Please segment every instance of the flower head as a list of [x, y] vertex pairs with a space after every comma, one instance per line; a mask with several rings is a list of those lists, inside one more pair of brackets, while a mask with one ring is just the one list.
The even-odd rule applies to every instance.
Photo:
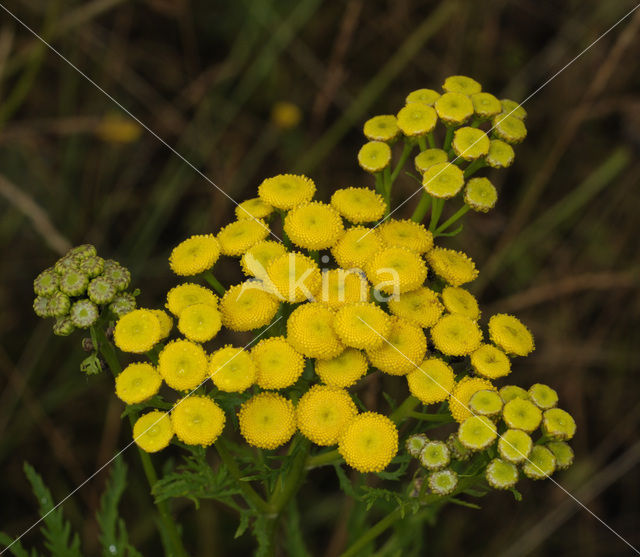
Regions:
[[486, 163], [493, 168], [505, 168], [511, 166], [515, 157], [514, 149], [507, 143], [498, 139], [491, 139], [490, 144], [489, 151], [485, 159]]
[[160, 339], [161, 334], [161, 330], [159, 322], [157, 318], [150, 310], [138, 309], [130, 312], [120, 318], [115, 325], [114, 334], [114, 342], [123, 352], [142, 353], [149, 351]]
[[391, 461], [398, 451], [398, 433], [395, 425], [388, 417], [372, 412], [365, 412], [355, 417], [345, 428], [339, 440], [338, 450], [348, 465], [363, 473], [382, 471]]
[[168, 337], [172, 329], [173, 325], [173, 320], [165, 311], [156, 309], [149, 310], [155, 315], [159, 322], [161, 331], [161, 335], [160, 338], [163, 339]]
[[384, 244], [390, 247], [403, 247], [420, 254], [425, 253], [433, 247], [433, 234], [429, 231], [420, 223], [409, 220], [405, 220], [387, 219], [383, 224], [378, 227], [378, 232]]
[[[93, 302], [87, 299], [84, 299], [74, 302], [70, 309], [69, 314], [70, 319], [74, 326], [80, 328], [88, 328], [95, 324], [99, 316], [99, 309]], [[123, 339], [122, 335], [120, 335], [120, 342], [126, 343], [129, 342], [133, 342], [133, 344], [129, 344], [130, 348], [135, 346], [135, 340], [130, 339], [129, 341]], [[124, 351], [130, 351], [135, 352], [138, 350], [125, 350], [119, 346]], [[134, 331], [130, 331], [129, 335], [134, 335]], [[121, 328], [121, 334], [124, 329]], [[154, 344], [158, 341], [155, 339]]]
[[538, 383], [536, 383], [530, 387], [528, 391], [530, 400], [537, 406], [543, 410], [547, 410], [556, 406], [558, 402], [558, 395], [556, 391], [547, 385]]
[[338, 265], [344, 269], [363, 268], [368, 260], [382, 248], [382, 242], [376, 229], [371, 229], [360, 226], [356, 226], [347, 230], [340, 240], [331, 249], [333, 255]]
[[485, 92], [478, 92], [480, 93], [475, 93], [470, 96], [476, 115], [483, 119], [487, 119], [501, 112], [502, 110], [501, 103], [495, 96]]
[[512, 115], [499, 114], [493, 117], [492, 123], [492, 127], [496, 136], [511, 145], [521, 143], [525, 138], [527, 134], [526, 126], [522, 120]]
[[465, 377], [456, 383], [449, 398], [449, 408], [454, 419], [460, 423], [472, 415], [468, 407], [468, 403], [471, 397], [478, 391], [488, 389], [496, 390], [489, 381], [479, 378]]
[[269, 234], [269, 229], [263, 221], [258, 219], [243, 219], [232, 222], [224, 227], [218, 232], [217, 239], [220, 245], [221, 252], [225, 255], [232, 256], [240, 256], [255, 244], [265, 239]]
[[437, 198], [446, 199], [453, 197], [462, 189], [464, 182], [463, 173], [461, 169], [449, 162], [445, 162], [432, 165], [426, 169], [423, 175], [422, 183], [424, 190], [432, 196]]
[[251, 219], [263, 219], [271, 215], [274, 209], [272, 206], [264, 202], [260, 197], [256, 197], [244, 201], [237, 205], [235, 211], [236, 217], [238, 220]]
[[342, 306], [336, 313], [333, 324], [334, 329], [341, 341], [347, 346], [362, 349], [379, 347], [383, 342], [391, 327], [391, 318], [377, 304], [366, 302], [357, 302]]
[[58, 290], [60, 277], [53, 269], [47, 269], [38, 275], [34, 281], [34, 291], [37, 296], [49, 296], [53, 294]]
[[478, 272], [473, 261], [467, 255], [462, 252], [449, 249], [436, 247], [426, 254], [427, 261], [435, 273], [442, 278], [449, 284], [456, 287], [472, 281], [478, 276]]
[[520, 356], [525, 356], [534, 350], [534, 342], [532, 334], [524, 324], [515, 317], [507, 314], [496, 314], [490, 318], [488, 327], [491, 340], [507, 353]]
[[529, 397], [528, 392], [524, 389], [518, 386], [514, 385], [507, 385], [500, 388], [499, 392], [501, 397], [505, 403], [510, 401], [516, 398], [521, 398], [528, 401]]
[[422, 362], [419, 366], [408, 373], [407, 378], [409, 389], [412, 395], [419, 399], [424, 404], [432, 404], [446, 400], [454, 386], [454, 374], [452, 368], [443, 361], [437, 358], [428, 358]]
[[488, 418], [484, 416], [470, 416], [461, 423], [458, 430], [458, 438], [461, 443], [469, 449], [478, 451], [486, 448], [493, 444], [497, 437], [497, 429], [495, 424]]
[[440, 319], [431, 329], [431, 337], [436, 349], [444, 354], [452, 356], [462, 356], [470, 354], [480, 346], [482, 339], [482, 333], [476, 323], [467, 317], [461, 314], [447, 314]]
[[292, 437], [296, 430], [295, 413], [294, 407], [291, 401], [276, 393], [264, 392], [254, 396], [243, 404], [238, 414], [240, 430], [242, 435], [249, 444], [256, 447], [266, 449], [274, 449], [284, 444]]
[[480, 178], [473, 178], [467, 182], [464, 191], [464, 198], [465, 204], [475, 211], [480, 212], [487, 212], [494, 207], [497, 201], [497, 190], [487, 178], [482, 177]]
[[278, 310], [279, 302], [272, 294], [266, 291], [262, 283], [255, 281], [248, 281], [231, 287], [225, 292], [220, 302], [220, 311], [223, 325], [234, 331], [247, 331], [254, 330], [269, 324]]
[[185, 283], [172, 288], [167, 295], [167, 301], [166, 308], [178, 318], [186, 307], [196, 304], [206, 304], [214, 308], [218, 306], [218, 297], [210, 290], [197, 284], [189, 283]]
[[271, 262], [277, 258], [287, 253], [284, 245], [278, 242], [270, 240], [264, 240], [255, 244], [242, 255], [240, 262], [243, 271], [246, 275], [254, 277], [264, 281], [267, 277], [266, 269]]
[[361, 167], [366, 171], [372, 173], [380, 172], [381, 171], [388, 166], [391, 160], [391, 149], [386, 143], [378, 141], [370, 141], [362, 146], [358, 153], [358, 161]]
[[121, 292], [116, 295], [113, 300], [109, 305], [109, 309], [112, 313], [118, 317], [121, 317], [132, 311], [136, 308], [136, 302], [135, 298], [132, 293], [125, 292]]
[[406, 440], [405, 445], [408, 453], [415, 458], [419, 457], [422, 450], [429, 440], [425, 434], [415, 434], [410, 436]]
[[121, 400], [127, 404], [136, 404], [146, 400], [157, 393], [162, 383], [162, 379], [160, 375], [153, 366], [147, 363], [132, 363], [125, 368], [116, 378], [115, 383], [115, 390], [116, 394]]
[[133, 439], [140, 448], [146, 452], [153, 453], [164, 449], [170, 442], [174, 434], [169, 414], [161, 411], [151, 411], [141, 416], [134, 425], [133, 430]]
[[434, 494], [444, 496], [454, 492], [458, 484], [458, 476], [456, 472], [450, 469], [446, 469], [442, 470], [439, 470], [429, 475], [428, 482], [429, 487]]
[[556, 470], [563, 470], [569, 468], [573, 462], [574, 458], [574, 454], [573, 450], [566, 442], [560, 441], [550, 441], [546, 446], [553, 454], [556, 459]]
[[476, 415], [495, 416], [500, 413], [503, 407], [503, 402], [499, 394], [494, 390], [485, 390], [487, 389], [478, 391], [472, 395], [468, 402], [468, 406], [471, 412]]
[[433, 326], [439, 319], [445, 308], [441, 303], [436, 292], [426, 287], [421, 287], [414, 290], [403, 293], [399, 296], [388, 301], [388, 307], [390, 312], [395, 315], [424, 328]]
[[452, 146], [457, 156], [467, 161], [472, 161], [484, 156], [488, 153], [490, 142], [489, 138], [483, 130], [471, 127], [461, 127], [456, 130], [453, 137]]
[[533, 442], [529, 434], [521, 430], [515, 429], [507, 429], [501, 436], [498, 442], [498, 451], [503, 460], [518, 464], [524, 461], [529, 455], [533, 446]]
[[489, 379], [494, 379], [508, 375], [511, 371], [511, 364], [509, 359], [506, 354], [496, 347], [490, 344], [481, 344], [480, 347], [473, 352], [470, 357], [471, 364], [474, 370], [477, 374]]
[[223, 430], [226, 419], [223, 411], [213, 400], [206, 396], [191, 395], [177, 402], [171, 413], [171, 421], [176, 436], [183, 442], [189, 445], [196, 445], [207, 446], [213, 444]]
[[129, 286], [131, 279], [131, 275], [128, 269], [124, 267], [114, 260], [105, 260], [104, 263], [103, 277], [112, 283], [117, 291], [125, 290]]
[[351, 187], [336, 190], [331, 197], [331, 206], [336, 210], [347, 220], [356, 224], [377, 221], [383, 216], [386, 206], [383, 197], [374, 191], [368, 188], [357, 188]]
[[285, 174], [266, 179], [261, 184], [258, 189], [259, 197], [267, 204], [282, 210], [288, 210], [300, 204], [308, 202], [312, 199], [316, 189], [314, 182], [305, 176], [299, 175]]
[[421, 328], [396, 316], [392, 321], [392, 327], [382, 343], [379, 347], [367, 350], [368, 358], [372, 365], [385, 373], [392, 375], [405, 375], [416, 368], [423, 360], [426, 352], [426, 338]]
[[88, 285], [89, 279], [87, 275], [78, 270], [70, 269], [60, 276], [59, 287], [60, 291], [69, 296], [81, 296], [85, 292]]
[[303, 373], [304, 367], [304, 359], [283, 336], [263, 339], [251, 350], [251, 355], [256, 367], [257, 374], [256, 379], [257, 385], [264, 389], [281, 389], [293, 385]]
[[526, 119], [527, 113], [525, 109], [520, 104], [515, 101], [508, 99], [503, 99], [499, 102], [501, 102], [502, 113], [510, 115], [522, 120]]
[[495, 489], [508, 489], [512, 487], [517, 483], [519, 476], [518, 468], [512, 463], [496, 458], [489, 463], [485, 471], [485, 476], [488, 483]]
[[440, 93], [432, 89], [427, 89], [423, 88], [410, 92], [406, 98], [405, 102], [406, 104], [417, 103], [422, 103], [431, 107], [440, 96]]
[[98, 305], [104, 305], [113, 301], [117, 290], [113, 282], [104, 276], [98, 276], [90, 281], [87, 288], [87, 295], [91, 301]]
[[221, 391], [226, 392], [242, 392], [255, 383], [257, 375], [257, 368], [250, 354], [244, 349], [228, 345], [217, 350], [210, 356], [208, 366], [208, 372], [214, 385]]
[[513, 429], [518, 429], [530, 433], [537, 429], [541, 422], [542, 418], [542, 411], [530, 401], [519, 398], [515, 398], [504, 405], [502, 412], [503, 419], [507, 426]]
[[474, 321], [478, 320], [480, 316], [480, 311], [478, 303], [475, 297], [465, 289], [458, 287], [446, 286], [442, 291], [442, 300], [445, 307], [450, 313], [462, 315]]
[[472, 116], [474, 112], [473, 104], [468, 96], [459, 92], [447, 92], [441, 96], [435, 101], [434, 106], [438, 116], [445, 124], [452, 125], [458, 125], [462, 124]]
[[168, 386], [179, 391], [189, 391], [203, 383], [206, 377], [208, 362], [206, 353], [201, 346], [188, 340], [179, 339], [168, 343], [159, 354], [158, 363], [158, 371]]
[[221, 314], [216, 308], [209, 305], [200, 303], [188, 306], [181, 312], [178, 322], [178, 328], [183, 335], [190, 340], [197, 342], [205, 342], [212, 339], [218, 333], [222, 326]]
[[444, 163], [448, 161], [448, 155], [444, 150], [435, 148], [422, 151], [415, 157], [414, 162], [416, 170], [422, 175], [429, 168], [434, 165]]
[[436, 112], [432, 107], [422, 103], [410, 103], [401, 109], [397, 116], [397, 120], [398, 126], [405, 136], [410, 137], [416, 137], [425, 135], [433, 130], [437, 122], [437, 116]]
[[469, 77], [461, 75], [456, 75], [447, 77], [443, 85], [443, 89], [447, 92], [455, 92], [462, 93], [466, 95], [478, 94], [482, 89], [481, 84]]
[[376, 289], [389, 294], [403, 293], [414, 290], [422, 285], [426, 279], [427, 271], [424, 262], [418, 254], [402, 247], [387, 247], [380, 250], [369, 259], [365, 266], [365, 271], [369, 280]]
[[396, 139], [400, 132], [400, 131], [396, 117], [392, 115], [378, 115], [366, 121], [363, 128], [364, 135], [370, 140], [375, 141], [391, 142]]
[[541, 445], [535, 445], [532, 449], [527, 461], [523, 465], [522, 470], [527, 477], [531, 479], [538, 480], [546, 478], [552, 475], [556, 468], [556, 459], [553, 453], [548, 448]]
[[72, 321], [69, 317], [58, 317], [56, 321], [53, 326], [53, 333], [58, 336], [68, 336], [74, 332], [76, 328]]
[[428, 441], [422, 449], [419, 456], [420, 462], [423, 466], [429, 470], [434, 471], [442, 469], [449, 465], [451, 458], [449, 449], [445, 443], [441, 441]]
[[322, 272], [322, 289], [320, 299], [332, 308], [337, 309], [346, 304], [357, 302], [366, 302], [369, 298], [369, 285], [366, 279], [360, 271], [338, 268]]
[[347, 388], [353, 385], [362, 377], [366, 374], [368, 367], [368, 362], [362, 351], [352, 348], [347, 348], [339, 355], [330, 359], [317, 359], [315, 362], [315, 369], [316, 373], [323, 383], [327, 385], [342, 388]]
[[544, 410], [542, 427], [545, 434], [556, 440], [570, 440], [575, 435], [576, 429], [576, 423], [572, 416], [567, 412], [559, 408], [552, 408], [545, 411]]
[[272, 260], [267, 269], [269, 284], [283, 299], [292, 303], [304, 301], [313, 298], [321, 286], [321, 275], [317, 263], [307, 256], [296, 252], [289, 252]]
[[331, 206], [318, 201], [314, 201], [297, 207], [288, 212], [284, 222], [284, 230], [294, 245], [310, 250], [326, 249], [334, 245], [344, 232], [344, 226], [341, 218], [337, 211]]
[[328, 359], [338, 356], [345, 348], [333, 328], [334, 312], [323, 304], [315, 302], [299, 305], [290, 315], [287, 322], [287, 340], [297, 351], [305, 356], [313, 358]]
[[209, 234], [192, 236], [178, 245], [173, 249], [169, 258], [169, 263], [172, 271], [178, 275], [185, 276], [195, 275], [203, 272], [213, 267], [220, 255], [220, 244], [213, 234]]

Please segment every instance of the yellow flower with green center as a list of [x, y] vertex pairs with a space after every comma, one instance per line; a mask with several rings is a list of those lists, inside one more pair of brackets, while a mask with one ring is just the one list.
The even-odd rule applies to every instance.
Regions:
[[442, 317], [431, 329], [431, 338], [437, 350], [444, 354], [451, 356], [462, 356], [470, 354], [480, 346], [482, 339], [482, 333], [476, 323], [464, 315], [458, 314], [449, 314]]
[[403, 293], [399, 296], [388, 301], [388, 308], [391, 313], [421, 327], [426, 328], [433, 326], [439, 319], [445, 309], [438, 297], [437, 293], [426, 287], [421, 287], [411, 291]]
[[284, 223], [284, 231], [294, 245], [310, 250], [319, 250], [328, 248], [334, 245], [344, 232], [344, 225], [338, 212], [330, 205], [316, 201], [293, 208], [286, 216]]
[[480, 316], [480, 311], [478, 303], [475, 297], [465, 289], [458, 287], [446, 286], [442, 291], [442, 300], [445, 307], [450, 313], [463, 315], [474, 321], [478, 320]]
[[134, 425], [133, 430], [133, 438], [136, 444], [144, 451], [150, 453], [158, 452], [168, 446], [174, 434], [169, 414], [159, 411], [151, 411], [141, 416]]
[[221, 315], [217, 309], [207, 304], [194, 304], [184, 309], [181, 313], [178, 322], [178, 330], [188, 339], [197, 342], [205, 342], [215, 337], [222, 327]]
[[376, 289], [387, 294], [396, 294], [414, 290], [423, 284], [427, 275], [427, 269], [421, 257], [416, 253], [401, 247], [388, 247], [382, 249], [372, 256], [365, 265], [365, 271], [368, 279]]
[[347, 464], [353, 468], [363, 473], [372, 472], [380, 472], [386, 468], [398, 451], [398, 432], [394, 423], [387, 417], [374, 412], [366, 412], [357, 416], [347, 425], [339, 439], [338, 449]]
[[264, 449], [274, 449], [288, 442], [296, 431], [295, 414], [294, 406], [291, 401], [276, 393], [262, 392], [243, 403], [238, 414], [240, 431], [242, 435], [250, 445]]
[[490, 139], [483, 130], [471, 127], [461, 127], [456, 130], [453, 137], [452, 146], [457, 156], [467, 161], [472, 161], [482, 157], [488, 153], [490, 145]]
[[248, 276], [252, 276], [264, 281], [267, 276], [266, 270], [271, 261], [286, 253], [286, 249], [284, 245], [278, 242], [270, 240], [264, 240], [254, 245], [245, 252], [242, 256], [240, 262], [243, 272]]
[[319, 300], [336, 310], [345, 304], [357, 302], [365, 302], [369, 300], [369, 285], [366, 279], [362, 275], [360, 271], [339, 268], [322, 272], [322, 287]]
[[391, 160], [391, 149], [386, 143], [378, 141], [370, 141], [362, 146], [357, 155], [359, 164], [363, 170], [372, 173], [376, 173], [381, 171], [388, 166]]
[[180, 440], [188, 445], [205, 446], [213, 444], [222, 432], [226, 419], [224, 412], [213, 400], [206, 396], [191, 395], [177, 402], [171, 413], [171, 420], [174, 432]]
[[489, 180], [484, 177], [470, 179], [466, 184], [464, 191], [464, 200], [465, 204], [475, 211], [485, 213], [494, 207], [497, 201], [497, 190]]
[[404, 220], [388, 219], [378, 227], [378, 232], [380, 237], [385, 245], [391, 247], [403, 247], [420, 254], [427, 252], [433, 247], [433, 234], [429, 231], [420, 223], [415, 222], [411, 220]]
[[449, 449], [445, 443], [441, 441], [428, 441], [422, 449], [419, 456], [420, 463], [428, 470], [433, 471], [440, 470], [449, 465], [451, 458]]
[[161, 329], [159, 321], [155, 314], [149, 310], [141, 309], [136, 309], [119, 318], [116, 323], [113, 336], [116, 346], [124, 352], [137, 353], [143, 353], [148, 351], [159, 342], [161, 335]]
[[430, 474], [428, 478], [428, 485], [430, 490], [436, 495], [443, 496], [453, 493], [458, 484], [458, 476], [456, 472], [450, 469], [445, 469], [436, 471]]
[[498, 451], [501, 457], [505, 460], [516, 464], [521, 463], [527, 459], [533, 447], [533, 442], [529, 434], [521, 430], [513, 429], [507, 429], [498, 441]]
[[410, 103], [404, 107], [398, 112], [397, 119], [398, 126], [405, 136], [410, 137], [416, 137], [423, 136], [430, 132], [434, 129], [437, 122], [437, 116], [436, 112], [432, 107], [422, 103]]
[[522, 120], [512, 115], [499, 114], [493, 117], [492, 122], [492, 128], [495, 135], [500, 139], [512, 145], [520, 143], [524, 140], [527, 134], [526, 126]]
[[172, 270], [175, 274], [183, 276], [195, 275], [203, 272], [211, 268], [215, 264], [219, 257], [221, 249], [219, 242], [213, 234], [199, 235], [192, 236], [178, 245], [173, 249], [169, 258], [169, 263]]
[[374, 348], [380, 346], [391, 329], [391, 317], [375, 304], [366, 302], [357, 302], [342, 306], [336, 313], [333, 323], [334, 329], [341, 341], [347, 346], [362, 349]]
[[392, 375], [405, 375], [413, 370], [423, 362], [426, 351], [426, 338], [421, 328], [397, 317], [392, 319], [392, 327], [381, 346], [366, 351], [371, 364], [382, 372]]
[[471, 397], [477, 392], [481, 390], [496, 390], [489, 381], [479, 378], [465, 377], [456, 383], [449, 397], [449, 409], [454, 419], [460, 423], [472, 415], [468, 407], [468, 403]]
[[292, 385], [297, 381], [304, 371], [304, 359], [283, 336], [262, 339], [251, 351], [251, 356], [256, 366], [257, 375], [256, 380], [258, 386], [264, 389], [281, 389]]
[[532, 334], [524, 324], [515, 317], [507, 314], [496, 314], [490, 318], [488, 327], [491, 340], [508, 354], [520, 356], [525, 356], [534, 350], [534, 342]]
[[483, 119], [486, 119], [498, 114], [503, 110], [500, 102], [494, 95], [484, 92], [480, 92], [469, 95], [470, 96], [476, 115]]
[[542, 418], [542, 411], [530, 401], [520, 398], [515, 398], [505, 404], [503, 410], [503, 419], [509, 428], [514, 429], [518, 429], [530, 433], [537, 429], [541, 422]]
[[434, 272], [449, 284], [457, 287], [472, 281], [478, 276], [478, 272], [474, 263], [467, 255], [462, 252], [445, 248], [436, 247], [428, 252], [425, 257], [430, 266]]
[[480, 390], [473, 394], [469, 401], [468, 405], [470, 410], [474, 415], [495, 416], [501, 412], [503, 406], [503, 402], [499, 394], [494, 390]]
[[257, 368], [252, 358], [247, 351], [241, 348], [228, 345], [217, 350], [211, 354], [208, 365], [208, 372], [214, 385], [221, 391], [226, 392], [242, 392], [253, 385], [256, 381], [257, 373]]
[[543, 410], [547, 410], [556, 406], [559, 398], [557, 392], [549, 386], [544, 384], [536, 383], [529, 388], [528, 392], [530, 400], [537, 406]]
[[163, 339], [169, 336], [173, 326], [173, 320], [165, 311], [156, 309], [149, 310], [156, 316], [160, 325], [160, 338]]
[[514, 487], [519, 478], [518, 468], [512, 463], [496, 458], [489, 463], [485, 471], [485, 476], [488, 483], [495, 489], [505, 490]]
[[188, 340], [179, 339], [168, 343], [159, 354], [158, 363], [158, 371], [168, 386], [179, 391], [188, 391], [194, 389], [203, 383], [206, 377], [208, 363], [206, 354], [200, 345]]
[[461, 75], [456, 75], [447, 77], [443, 85], [443, 90], [447, 92], [455, 92], [470, 95], [480, 93], [482, 89], [481, 84], [469, 77]]
[[362, 226], [356, 226], [348, 229], [339, 241], [332, 247], [331, 252], [339, 266], [344, 269], [363, 268], [368, 260], [382, 248], [382, 242], [376, 230], [367, 228]]
[[331, 197], [331, 206], [341, 214], [344, 218], [353, 223], [357, 224], [376, 221], [383, 217], [386, 206], [383, 197], [374, 191], [368, 188], [357, 188], [351, 187], [336, 190]]
[[426, 444], [429, 440], [425, 434], [413, 434], [406, 439], [405, 444], [406, 449], [409, 454], [415, 458], [419, 457], [422, 450]]
[[408, 387], [412, 395], [419, 399], [424, 404], [432, 404], [446, 400], [454, 386], [454, 374], [452, 368], [442, 360], [437, 358], [428, 358], [407, 374]]
[[439, 118], [447, 125], [458, 125], [462, 124], [470, 118], [474, 112], [474, 108], [471, 100], [467, 95], [457, 92], [449, 92], [444, 94], [435, 101], [434, 107]]
[[333, 329], [334, 311], [323, 304], [316, 302], [310, 302], [298, 306], [290, 315], [287, 322], [287, 339], [294, 349], [303, 355], [311, 358], [330, 359], [339, 355], [345, 347]]
[[296, 416], [297, 426], [301, 433], [314, 443], [320, 446], [328, 446], [337, 444], [340, 436], [349, 422], [356, 416], [358, 412], [355, 404], [346, 390], [328, 386], [314, 385], [299, 399], [296, 409]]
[[228, 256], [240, 256], [255, 244], [265, 239], [269, 234], [269, 228], [262, 220], [256, 219], [245, 219], [232, 222], [221, 229], [217, 235], [217, 239], [220, 244], [222, 253]]
[[575, 435], [576, 429], [576, 423], [572, 416], [567, 412], [559, 408], [552, 408], [545, 411], [543, 415], [543, 420], [542, 427], [545, 434], [556, 440], [566, 441], [571, 439]]
[[485, 158], [485, 162], [492, 168], [505, 168], [511, 166], [515, 157], [514, 149], [507, 143], [498, 139], [491, 139], [488, 153]]
[[116, 394], [121, 400], [127, 404], [136, 404], [148, 399], [157, 393], [162, 383], [162, 379], [160, 375], [153, 366], [147, 363], [132, 363], [125, 368], [115, 379], [115, 390]]
[[505, 403], [510, 401], [516, 398], [521, 398], [528, 401], [529, 397], [528, 392], [524, 389], [518, 386], [514, 385], [507, 385], [502, 387], [499, 391], [501, 397]]
[[167, 295], [167, 302], [166, 306], [172, 314], [178, 317], [185, 308], [191, 305], [198, 304], [206, 304], [214, 308], [218, 306], [218, 297], [210, 290], [197, 284], [189, 283], [185, 283], [172, 288]]
[[556, 470], [564, 470], [568, 468], [572, 465], [574, 458], [574, 453], [571, 447], [566, 442], [558, 441], [551, 441], [546, 446], [552, 453], [556, 459]]
[[432, 89], [423, 88], [410, 92], [406, 98], [405, 103], [407, 104], [416, 103], [420, 103], [432, 106], [435, 102], [440, 96], [440, 93]]
[[353, 348], [346, 348], [341, 354], [334, 358], [315, 361], [315, 369], [316, 373], [322, 382], [330, 386], [342, 388], [347, 388], [353, 385], [362, 377], [366, 374], [368, 367], [368, 361], [362, 352]]
[[525, 109], [518, 103], [512, 100], [508, 99], [501, 99], [501, 110], [503, 114], [507, 114], [513, 116], [522, 120], [526, 119], [527, 113]]
[[285, 174], [265, 179], [258, 188], [259, 197], [267, 204], [282, 210], [288, 210], [293, 208], [300, 204], [308, 202], [312, 199], [316, 189], [314, 182], [306, 176], [299, 175]]
[[267, 272], [270, 284], [281, 298], [292, 303], [301, 302], [314, 297], [318, 292], [321, 286], [321, 275], [318, 265], [308, 256], [295, 252], [291, 252], [282, 255], [271, 261], [267, 268]]
[[522, 470], [527, 477], [531, 479], [538, 480], [544, 479], [552, 475], [556, 468], [556, 459], [552, 452], [547, 448], [541, 445], [537, 445], [533, 447], [527, 460], [523, 465]]
[[446, 199], [453, 197], [461, 190], [464, 184], [464, 178], [462, 170], [453, 164], [446, 162], [433, 165], [426, 169], [423, 175], [422, 184], [424, 190], [432, 196], [437, 198]]
[[416, 170], [421, 174], [424, 174], [428, 168], [437, 164], [448, 162], [448, 156], [446, 152], [441, 149], [433, 149], [427, 149], [421, 152], [415, 157], [414, 162]]
[[506, 354], [496, 347], [490, 344], [481, 344], [481, 346], [471, 354], [470, 359], [471, 364], [474, 370], [477, 374], [489, 379], [494, 379], [508, 375], [511, 371], [511, 364], [509, 359]]
[[365, 122], [363, 130], [364, 134], [369, 140], [376, 141], [391, 142], [396, 139], [400, 132], [396, 117], [392, 115], [379, 115], [370, 119]]
[[471, 450], [479, 451], [487, 448], [494, 443], [497, 437], [497, 429], [495, 424], [488, 418], [484, 416], [470, 416], [463, 421], [459, 427], [458, 432], [458, 438], [462, 445]]
[[223, 325], [234, 331], [248, 331], [260, 328], [269, 324], [277, 312], [279, 305], [278, 299], [265, 289], [264, 285], [257, 281], [248, 281], [232, 286], [226, 291], [220, 303], [220, 311]]
[[273, 213], [274, 208], [270, 205], [266, 203], [260, 198], [256, 197], [244, 201], [237, 205], [235, 211], [236, 217], [238, 220], [251, 219], [264, 219]]

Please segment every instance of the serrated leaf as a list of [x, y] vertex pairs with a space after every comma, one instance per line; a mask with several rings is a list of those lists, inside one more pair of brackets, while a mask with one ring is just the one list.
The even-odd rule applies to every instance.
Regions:
[[80, 365], [80, 370], [87, 375], [95, 375], [101, 373], [102, 369], [100, 362], [96, 354], [94, 353], [89, 356], [82, 361]]
[[515, 488], [510, 488], [510, 490], [513, 495], [515, 500], [519, 502], [523, 500], [523, 497], [521, 493]]
[[359, 497], [355, 490], [351, 481], [344, 470], [339, 464], [335, 464], [334, 467], [336, 474], [338, 478], [340, 487], [344, 493], [353, 498], [358, 499]]
[[28, 551], [24, 549], [20, 542], [11, 538], [6, 534], [4, 532], [0, 532], [0, 545], [6, 549], [3, 551], [9, 551], [14, 557], [37, 557], [40, 555], [34, 550], [32, 550], [31, 556]]
[[243, 535], [247, 529], [249, 525], [250, 519], [250, 512], [245, 511], [240, 514], [240, 521], [234, 535], [234, 539], [236, 539]]

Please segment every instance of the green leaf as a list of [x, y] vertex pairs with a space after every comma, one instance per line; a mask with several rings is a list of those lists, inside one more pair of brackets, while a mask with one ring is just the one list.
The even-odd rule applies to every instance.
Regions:
[[7, 550], [15, 557], [39, 557], [39, 554], [33, 549], [30, 556], [29, 552], [26, 550], [24, 548], [19, 541], [13, 539], [3, 532], [0, 532], [0, 544], [6, 548], [10, 548]]
[[510, 488], [510, 490], [513, 495], [515, 500], [518, 501], [518, 502], [523, 500], [523, 497], [521, 493], [515, 488]]
[[359, 499], [359, 497], [355, 490], [351, 481], [348, 477], [342, 466], [338, 464], [334, 464], [334, 468], [339, 481], [340, 487], [345, 494], [355, 499]]
[[238, 526], [234, 535], [234, 539], [236, 539], [243, 535], [249, 525], [251, 513], [248, 511], [243, 511], [240, 515], [240, 521]]
[[93, 353], [82, 361], [80, 365], [80, 370], [87, 375], [92, 375], [99, 374], [102, 370], [101, 365], [96, 353]]

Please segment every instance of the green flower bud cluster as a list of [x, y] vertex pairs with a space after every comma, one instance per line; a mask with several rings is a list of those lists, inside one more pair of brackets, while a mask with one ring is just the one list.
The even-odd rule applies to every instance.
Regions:
[[136, 303], [133, 293], [126, 291], [130, 283], [130, 272], [116, 261], [104, 259], [98, 255], [95, 247], [89, 244], [85, 244], [73, 248], [52, 266], [39, 274], [34, 281], [34, 292], [36, 296], [33, 305], [34, 311], [41, 318], [56, 318], [53, 328], [55, 335], [68, 336], [77, 328], [86, 329], [93, 325], [98, 319], [102, 310], [106, 307], [114, 314], [119, 317], [135, 309]]

